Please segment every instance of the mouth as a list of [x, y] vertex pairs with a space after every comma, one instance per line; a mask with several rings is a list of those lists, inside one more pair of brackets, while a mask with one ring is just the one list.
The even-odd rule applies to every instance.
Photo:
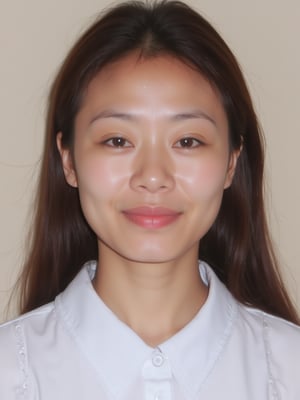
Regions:
[[164, 227], [169, 225], [175, 222], [183, 213], [168, 208], [162, 207], [154, 207], [144, 206], [125, 210], [123, 212], [124, 216], [131, 222], [141, 227], [149, 229], [156, 229]]

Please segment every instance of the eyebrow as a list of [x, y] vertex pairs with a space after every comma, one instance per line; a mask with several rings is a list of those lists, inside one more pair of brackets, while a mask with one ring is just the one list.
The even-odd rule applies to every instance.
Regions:
[[[89, 124], [93, 124], [97, 120], [113, 118], [130, 121], [134, 121], [138, 119], [138, 115], [131, 113], [126, 113], [111, 109], [105, 109], [94, 116], [91, 120]], [[175, 121], [179, 121], [193, 119], [205, 119], [209, 121], [216, 126], [216, 122], [213, 118], [203, 111], [198, 109], [196, 110], [188, 111], [170, 115], [170, 120]]]
[[171, 119], [177, 121], [189, 119], [205, 119], [209, 121], [213, 124], [216, 125], [216, 121], [210, 116], [206, 113], [201, 110], [195, 110], [195, 111], [179, 113], [172, 116], [171, 115]]

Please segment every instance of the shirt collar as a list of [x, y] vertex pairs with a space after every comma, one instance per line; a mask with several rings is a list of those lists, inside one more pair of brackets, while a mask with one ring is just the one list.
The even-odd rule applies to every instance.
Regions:
[[[140, 376], [145, 360], [149, 359], [153, 353], [154, 349], [143, 342], [134, 331], [116, 317], [97, 295], [91, 283], [96, 267], [96, 262], [91, 262], [86, 264], [64, 292], [59, 295], [55, 301], [58, 312], [79, 346], [96, 370], [106, 385], [109, 393], [117, 398], [128, 391], [130, 385]], [[202, 308], [189, 324], [171, 338], [158, 347], [169, 360], [174, 378], [177, 382], [182, 392], [187, 394], [187, 398], [192, 398], [196, 395], [205, 379], [215, 364], [230, 334], [236, 311], [236, 302], [208, 265], [201, 261], [199, 268], [202, 278], [209, 287], [208, 297]]]
[[169, 360], [172, 367], [172, 372], [179, 385], [182, 392], [185, 393], [187, 398], [195, 398], [206, 378], [212, 370], [227, 342], [232, 331], [233, 324], [237, 314], [237, 303], [230, 293], [217, 277], [211, 268], [205, 262], [200, 262], [199, 268], [202, 279], [209, 287], [209, 291], [207, 300], [198, 313], [184, 328], [175, 335], [159, 346], [163, 353], [167, 354]]

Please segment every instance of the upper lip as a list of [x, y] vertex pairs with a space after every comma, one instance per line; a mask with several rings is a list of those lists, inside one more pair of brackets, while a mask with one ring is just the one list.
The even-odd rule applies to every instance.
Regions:
[[158, 206], [141, 206], [137, 207], [124, 210], [123, 212], [127, 214], [137, 215], [148, 216], [165, 216], [169, 215], [170, 216], [179, 214], [182, 213], [169, 208]]

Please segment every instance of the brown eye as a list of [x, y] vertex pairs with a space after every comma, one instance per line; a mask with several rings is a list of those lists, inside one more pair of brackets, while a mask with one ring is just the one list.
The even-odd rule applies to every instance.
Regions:
[[114, 137], [105, 141], [104, 144], [111, 147], [121, 148], [124, 147], [131, 147], [130, 141], [129, 143], [126, 139], [125, 139], [121, 137]]
[[201, 141], [192, 137], [186, 137], [181, 139], [176, 143], [175, 147], [184, 148], [188, 148], [186, 149], [193, 148], [200, 146], [202, 143]]

